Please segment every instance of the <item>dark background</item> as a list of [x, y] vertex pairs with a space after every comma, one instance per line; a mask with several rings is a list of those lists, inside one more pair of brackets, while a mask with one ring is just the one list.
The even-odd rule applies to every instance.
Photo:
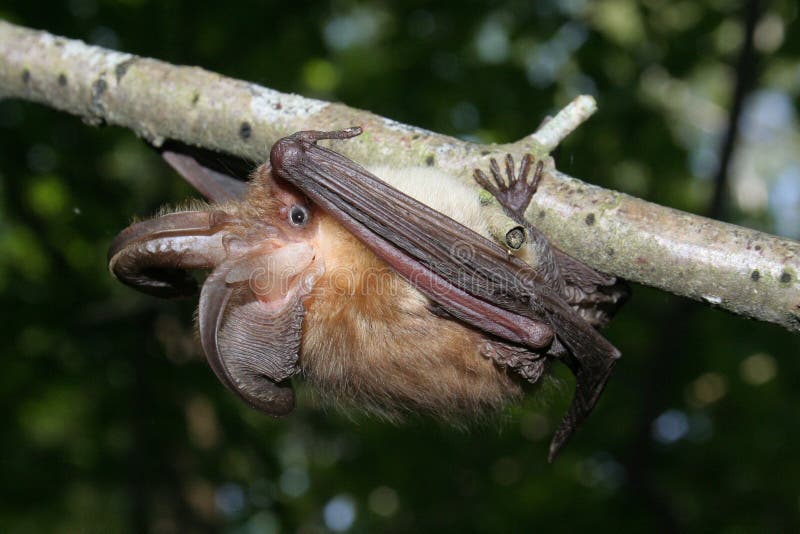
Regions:
[[[286, 420], [274, 421], [247, 408], [218, 383], [203, 360], [192, 331], [193, 302], [168, 302], [142, 296], [112, 280], [104, 257], [111, 238], [136, 215], [143, 216], [193, 193], [128, 130], [87, 127], [76, 118], [21, 101], [0, 102], [0, 464], [0, 529], [4, 532], [146, 531], [311, 532], [349, 530], [353, 532], [495, 532], [553, 530], [752, 532], [797, 531], [800, 527], [800, 337], [640, 286], [607, 335], [625, 354], [596, 412], [553, 466], [545, 461], [548, 440], [571, 395], [571, 382], [506, 413], [496, 424], [463, 433], [422, 419], [399, 427], [319, 409], [303, 388], [298, 410]], [[560, 169], [582, 179], [694, 213], [714, 213], [725, 220], [796, 238], [800, 237], [800, 140], [796, 116], [800, 86], [800, 31], [796, 1], [775, 1], [764, 7], [753, 36], [753, 56], [740, 61], [746, 28], [743, 3], [727, 0], [449, 2], [430, 7], [427, 2], [242, 3], [129, 0], [72, 0], [62, 3], [13, 0], [0, 6], [0, 17], [53, 33], [175, 63], [192, 64], [284, 91], [338, 101], [439, 132], [482, 141], [510, 142], [530, 133], [543, 118], [583, 91], [597, 96], [601, 111], [565, 142], [558, 159]], [[737, 82], [743, 99], [742, 127], [727, 168], [723, 148]], [[720, 208], [710, 207], [720, 176], [727, 185]]]

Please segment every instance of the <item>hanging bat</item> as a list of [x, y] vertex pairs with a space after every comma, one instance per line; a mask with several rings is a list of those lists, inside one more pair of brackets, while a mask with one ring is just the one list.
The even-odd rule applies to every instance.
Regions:
[[163, 152], [165, 159], [214, 203], [136, 223], [119, 233], [109, 248], [109, 269], [121, 282], [158, 297], [193, 295], [198, 285], [188, 270], [210, 270], [200, 291], [198, 322], [201, 344], [212, 370], [231, 391], [255, 408], [273, 416], [285, 416], [295, 407], [291, 378], [301, 373], [324, 398], [395, 420], [410, 412], [420, 412], [456, 422], [488, 416], [516, 399], [540, 379], [553, 359], [565, 363], [577, 377], [575, 395], [549, 446], [551, 461], [595, 406], [620, 354], [594, 327], [604, 325], [628, 294], [625, 285], [549, 246], [546, 239], [522, 216], [543, 171], [539, 161], [532, 180], [526, 180], [534, 161], [526, 156], [516, 176], [512, 158], [506, 158], [507, 180], [492, 159], [493, 185], [481, 170], [474, 178], [494, 195], [506, 211], [526, 228], [529, 242], [515, 255], [492, 241], [476, 194], [456, 179], [431, 169], [366, 169], [334, 151], [318, 145], [318, 140], [351, 138], [361, 133], [360, 127], [333, 132], [301, 131], [274, 144], [269, 161], [256, 169], [248, 186], [177, 152]]

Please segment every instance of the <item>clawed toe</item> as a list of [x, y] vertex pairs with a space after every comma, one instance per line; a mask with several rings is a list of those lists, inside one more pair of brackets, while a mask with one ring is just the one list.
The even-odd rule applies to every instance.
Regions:
[[495, 158], [490, 159], [490, 170], [494, 183], [492, 183], [486, 173], [479, 169], [475, 169], [474, 176], [477, 183], [492, 194], [505, 209], [518, 219], [524, 219], [524, 213], [533, 195], [536, 191], [543, 171], [543, 164], [541, 160], [537, 162], [534, 174], [529, 183], [528, 176], [534, 160], [530, 154], [526, 154], [521, 163], [518, 172], [514, 171], [515, 163], [513, 157], [507, 153], [505, 160], [505, 177], [503, 177], [500, 166]]

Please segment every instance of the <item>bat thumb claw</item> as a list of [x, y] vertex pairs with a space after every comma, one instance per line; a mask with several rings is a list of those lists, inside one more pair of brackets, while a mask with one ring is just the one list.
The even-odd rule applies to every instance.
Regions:
[[288, 138], [307, 142], [310, 143], [315, 143], [320, 140], [333, 139], [348, 139], [360, 135], [363, 131], [360, 126], [353, 126], [342, 130], [332, 131], [304, 131], [298, 132]]

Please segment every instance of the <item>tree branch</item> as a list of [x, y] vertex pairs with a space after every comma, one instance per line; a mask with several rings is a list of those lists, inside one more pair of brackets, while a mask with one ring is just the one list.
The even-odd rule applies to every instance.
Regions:
[[[398, 166], [435, 166], [472, 185], [472, 169], [487, 166], [489, 158], [531, 152], [541, 157], [592, 112], [548, 122], [539, 131], [513, 144], [481, 145], [455, 139], [341, 105], [286, 94], [193, 67], [184, 67], [108, 50], [0, 21], [0, 98], [23, 98], [78, 115], [92, 125], [111, 124], [126, 127], [156, 145], [169, 138], [259, 161], [265, 159], [273, 142], [300, 129], [335, 129], [360, 124], [366, 133], [355, 140], [336, 144], [336, 150], [361, 163], [389, 163]], [[800, 243], [674, 210], [587, 184], [555, 170], [546, 175], [526, 215], [556, 244], [594, 268], [679, 295], [700, 300], [745, 316], [777, 324], [800, 333]], [[498, 222], [497, 206], [487, 206], [487, 219]], [[591, 109], [592, 102], [583, 99], [575, 105], [582, 109]]]

